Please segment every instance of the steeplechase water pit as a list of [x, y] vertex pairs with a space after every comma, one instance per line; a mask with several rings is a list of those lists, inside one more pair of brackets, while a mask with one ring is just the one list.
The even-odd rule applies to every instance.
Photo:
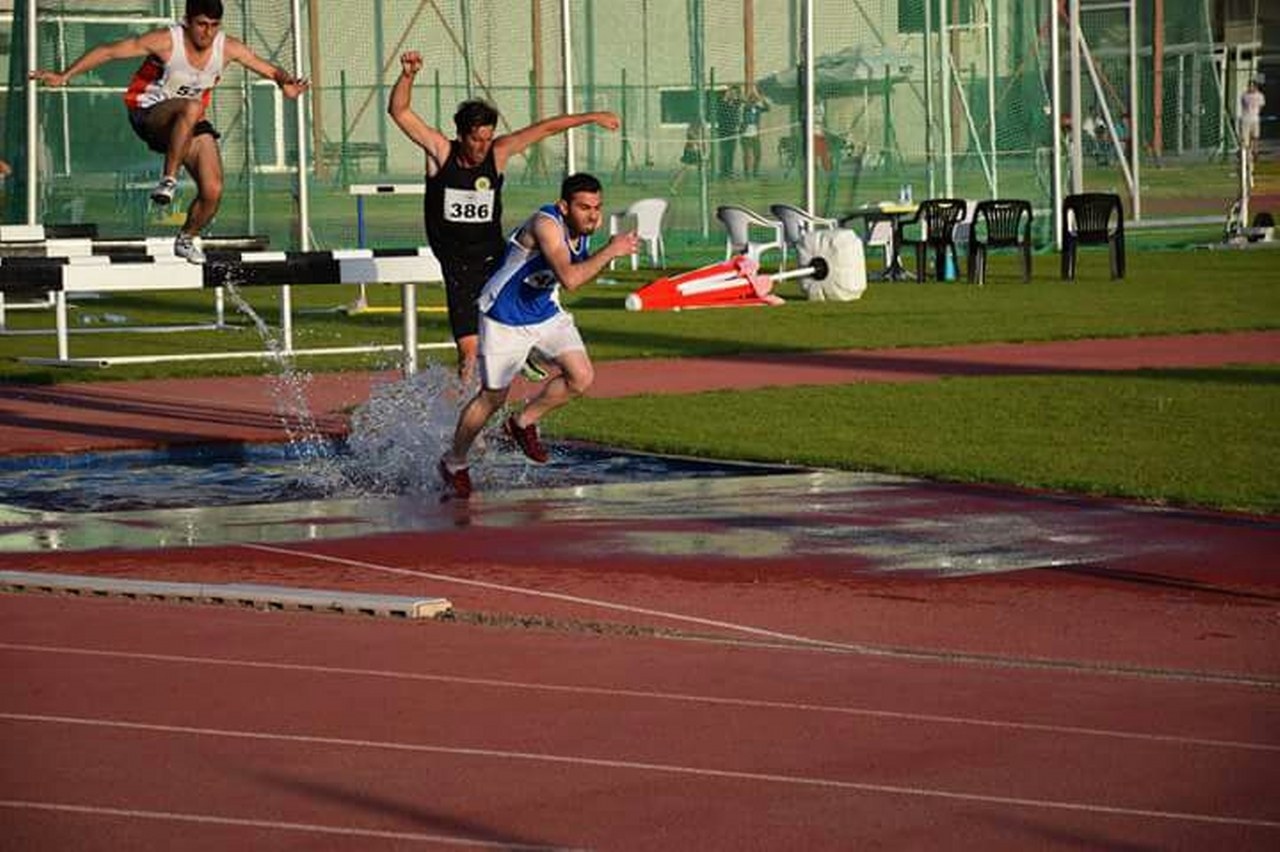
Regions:
[[891, 475], [663, 457], [553, 441], [551, 463], [535, 467], [493, 430], [472, 460], [477, 493], [470, 501], [443, 500], [434, 468], [454, 425], [459, 398], [450, 369], [434, 364], [413, 377], [381, 384], [351, 416], [348, 437], [337, 444], [310, 426], [298, 386], [306, 378], [288, 373], [277, 377], [279, 414], [293, 440], [283, 445], [199, 445], [144, 451], [0, 459], [0, 549], [19, 570], [28, 564], [20, 554], [334, 541], [409, 534], [411, 550], [430, 557], [438, 533], [482, 560], [515, 529], [539, 529], [538, 559], [568, 564], [584, 557], [664, 563], [723, 565], [725, 560], [801, 563], [840, 573], [885, 572], [961, 576], [1100, 562], [1154, 548], [1185, 545], [1138, 534], [1154, 509], [1001, 489], [942, 484]]

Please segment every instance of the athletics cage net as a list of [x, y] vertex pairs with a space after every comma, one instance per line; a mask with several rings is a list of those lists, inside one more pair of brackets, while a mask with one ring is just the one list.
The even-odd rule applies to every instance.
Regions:
[[[509, 163], [504, 198], [508, 226], [554, 196], [566, 169], [591, 171], [603, 179], [610, 211], [647, 196], [670, 200], [665, 229], [668, 254], [702, 262], [724, 243], [715, 208], [738, 203], [766, 213], [773, 202], [796, 204], [836, 218], [865, 205], [900, 197], [1025, 198], [1036, 208], [1041, 242], [1051, 241], [1055, 193], [1079, 188], [1120, 192], [1130, 217], [1219, 219], [1233, 195], [1234, 102], [1245, 54], [1216, 36], [1209, 0], [618, 0], [225, 0], [224, 28], [260, 55], [313, 81], [300, 106], [282, 98], [275, 86], [233, 66], [215, 93], [210, 118], [222, 134], [226, 195], [213, 232], [267, 234], [275, 248], [403, 247], [423, 243], [421, 210], [422, 152], [391, 123], [385, 107], [405, 50], [419, 50], [426, 62], [413, 90], [413, 108], [451, 137], [453, 112], [460, 100], [483, 96], [501, 109], [500, 133], [564, 112], [611, 110], [624, 119], [620, 133], [589, 126], [549, 139]], [[89, 46], [162, 25], [182, 15], [182, 0], [0, 0], [0, 95], [5, 96], [4, 156], [15, 169], [5, 183], [5, 222], [95, 222], [106, 232], [170, 233], [176, 217], [146, 203], [161, 163], [131, 134], [119, 99], [135, 63], [113, 62], [57, 90], [26, 87], [28, 32], [40, 67], [62, 68]], [[363, 184], [397, 188], [375, 196], [352, 195]], [[1071, 60], [1072, 32], [1079, 32], [1080, 60]], [[1072, 104], [1082, 131], [1074, 145]]]

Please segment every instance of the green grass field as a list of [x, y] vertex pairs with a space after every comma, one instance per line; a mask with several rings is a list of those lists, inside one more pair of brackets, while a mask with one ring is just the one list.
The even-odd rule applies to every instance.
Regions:
[[[1280, 369], [1241, 365], [1224, 369], [1006, 378], [952, 378], [926, 383], [787, 389], [611, 400], [585, 399], [553, 415], [545, 425], [549, 434], [667, 452], [898, 472], [968, 482], [991, 482], [1268, 513], [1280, 512], [1280, 460], [1271, 428], [1280, 418]], [[596, 360], [1047, 340], [1280, 328], [1280, 251], [1132, 252], [1126, 281], [1108, 281], [1104, 253], [1088, 252], [1076, 283], [1056, 279], [1056, 256], [1039, 256], [1033, 283], [1019, 283], [1010, 257], [997, 257], [986, 287], [955, 283], [874, 284], [857, 303], [808, 303], [791, 284], [781, 289], [789, 302], [780, 308], [628, 313], [622, 306], [625, 295], [653, 274], [619, 272], [567, 299]], [[271, 365], [254, 359], [71, 370], [23, 365], [16, 357], [53, 354], [53, 337], [0, 336], [0, 382], [47, 382], [263, 372]], [[350, 316], [332, 309], [354, 299], [354, 287], [298, 287], [294, 291], [296, 347], [332, 346], [399, 339], [400, 316], [386, 313]], [[85, 334], [72, 337], [73, 356], [262, 348], [262, 341], [246, 321], [238, 330], [174, 334]], [[208, 321], [211, 297], [203, 293], [134, 294], [77, 303], [72, 322], [100, 326], [109, 313], [136, 322]], [[394, 366], [386, 355], [302, 360], [301, 368], [318, 371]], [[248, 290], [249, 300], [271, 325], [279, 323], [276, 289]], [[11, 312], [10, 328], [50, 328], [49, 311]], [[422, 314], [421, 340], [446, 339], [443, 314]], [[398, 288], [371, 287], [375, 303], [394, 304]], [[441, 294], [433, 289], [422, 300], [438, 306]], [[432, 352], [425, 357], [451, 361], [451, 354]]]

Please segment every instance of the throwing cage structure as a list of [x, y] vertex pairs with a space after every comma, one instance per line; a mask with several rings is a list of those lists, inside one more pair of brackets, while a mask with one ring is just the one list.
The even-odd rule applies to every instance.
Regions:
[[[468, 97], [486, 97], [501, 107], [501, 132], [562, 112], [611, 109], [624, 119], [620, 134], [585, 127], [542, 143], [509, 166], [506, 207], [513, 212], [545, 202], [565, 170], [588, 170], [605, 177], [611, 207], [621, 207], [668, 185], [694, 124], [703, 126], [709, 144], [687, 193], [672, 198], [667, 231], [708, 238], [715, 208], [726, 203], [796, 203], [812, 214], [835, 217], [915, 184], [915, 197], [1026, 197], [1042, 222], [1055, 223], [1063, 195], [1085, 189], [1123, 191], [1133, 220], [1159, 222], [1168, 215], [1150, 186], [1151, 163], [1204, 162], [1235, 152], [1234, 96], [1256, 52], [1245, 37], [1216, 40], [1210, 0], [974, 0], [970, 2], [827, 0], [646, 0], [620, 5], [571, 0], [479, 0], [451, 5], [427, 0], [227, 0], [224, 28], [263, 56], [312, 80], [313, 88], [296, 105], [234, 68], [215, 92], [212, 118], [223, 134], [228, 190], [216, 229], [270, 235], [272, 245], [297, 250], [355, 244], [348, 184], [421, 181], [421, 152], [388, 123], [384, 107], [404, 49], [418, 49], [431, 59], [415, 88], [414, 107], [430, 124], [448, 129], [455, 104]], [[107, 67], [61, 91], [41, 90], [24, 79], [30, 67], [62, 66], [86, 46], [141, 31], [181, 15], [181, 0], [15, 0], [0, 3], [0, 28], [10, 27], [5, 152], [19, 173], [10, 179], [9, 223], [52, 221], [81, 214], [105, 223], [121, 220], [94, 192], [120, 203], [119, 174], [156, 169], [124, 123], [117, 98], [132, 67]], [[734, 87], [759, 90], [771, 104], [752, 130], [719, 118], [720, 104]], [[421, 216], [405, 213], [378, 228], [381, 245], [421, 242]], [[1202, 216], [1220, 220], [1226, 188], [1205, 188]], [[759, 145], [762, 178], [737, 173], [748, 145]], [[341, 22], [355, 19], [369, 38], [352, 39]], [[91, 122], [94, 142], [78, 126]]]

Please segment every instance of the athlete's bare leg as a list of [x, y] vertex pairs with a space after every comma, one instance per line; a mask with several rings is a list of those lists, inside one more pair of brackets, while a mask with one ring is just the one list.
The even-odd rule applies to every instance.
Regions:
[[196, 184], [197, 193], [188, 210], [182, 232], [192, 236], [198, 235], [214, 217], [219, 207], [223, 189], [223, 172], [220, 154], [216, 140], [208, 134], [202, 134], [191, 140], [184, 165]]
[[457, 469], [466, 465], [466, 461], [471, 448], [477, 437], [492, 417], [505, 403], [510, 388], [491, 390], [482, 388], [463, 408], [456, 427], [450, 452], [445, 457], [446, 464], [452, 469]]
[[516, 416], [516, 424], [523, 427], [535, 424], [547, 413], [563, 405], [585, 392], [594, 380], [594, 368], [586, 352], [582, 350], [570, 350], [553, 359], [562, 372], [545, 382], [540, 393], [529, 402]]
[[456, 339], [456, 345], [458, 358], [457, 363], [458, 376], [463, 388], [468, 388], [475, 373], [478, 354], [478, 335], [467, 335]]
[[176, 98], [157, 105], [154, 109], [162, 109], [173, 114], [168, 120], [169, 140], [164, 163], [164, 176], [176, 178], [179, 166], [187, 164], [195, 126], [202, 116], [204, 111], [200, 100], [186, 98]]

